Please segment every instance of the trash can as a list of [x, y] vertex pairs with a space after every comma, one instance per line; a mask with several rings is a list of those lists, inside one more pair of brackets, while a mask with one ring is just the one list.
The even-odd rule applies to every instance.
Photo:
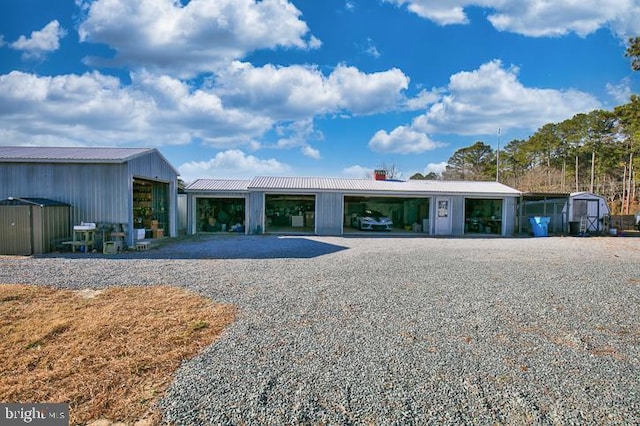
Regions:
[[533, 217], [528, 219], [530, 222], [534, 236], [535, 237], [544, 237], [548, 236], [548, 225], [550, 221], [550, 217]]
[[575, 236], [579, 235], [580, 231], [580, 222], [578, 221], [570, 221], [569, 224], [569, 234], [573, 236]]

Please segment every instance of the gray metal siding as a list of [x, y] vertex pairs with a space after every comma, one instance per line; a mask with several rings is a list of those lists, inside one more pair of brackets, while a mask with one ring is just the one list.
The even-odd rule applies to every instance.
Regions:
[[3, 163], [0, 167], [0, 181], [4, 182], [0, 190], [0, 198], [15, 197], [41, 197], [63, 202], [71, 205], [71, 218], [72, 224], [78, 224], [83, 221], [88, 222], [129, 223], [131, 192], [127, 192], [129, 185], [125, 164], [61, 164]]
[[515, 235], [516, 231], [517, 200], [516, 198], [505, 198], [503, 205], [503, 231], [505, 236], [511, 236]]
[[260, 191], [256, 191], [249, 194], [248, 221], [246, 229], [248, 234], [258, 234], [264, 232], [265, 210], [265, 193]]
[[316, 234], [321, 235], [341, 235], [343, 231], [344, 203], [343, 204], [344, 194], [341, 192], [324, 192], [316, 194], [316, 210], [315, 214], [316, 226]]
[[178, 234], [187, 234], [189, 220], [188, 219], [188, 212], [187, 214], [188, 209], [187, 205], [188, 199], [186, 194], [178, 194], [177, 199], [178, 209], [178, 213], [177, 230]]
[[157, 152], [153, 151], [148, 154], [137, 157], [128, 161], [128, 165], [131, 176], [147, 178], [158, 181], [169, 182], [176, 180], [177, 176], [172, 166]]
[[460, 236], [464, 235], [465, 214], [464, 210], [465, 202], [466, 197], [460, 196], [451, 196], [451, 211], [452, 227], [451, 236]]

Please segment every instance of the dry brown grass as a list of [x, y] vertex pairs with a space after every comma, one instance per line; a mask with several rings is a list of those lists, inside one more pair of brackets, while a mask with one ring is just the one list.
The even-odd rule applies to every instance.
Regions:
[[66, 402], [70, 404], [70, 424], [80, 424], [103, 418], [131, 423], [143, 417], [159, 418], [152, 405], [165, 390], [181, 361], [190, 358], [217, 338], [225, 326], [233, 322], [235, 307], [218, 304], [180, 289], [169, 287], [113, 288], [100, 292], [59, 290], [33, 286], [0, 284], [0, 402]]

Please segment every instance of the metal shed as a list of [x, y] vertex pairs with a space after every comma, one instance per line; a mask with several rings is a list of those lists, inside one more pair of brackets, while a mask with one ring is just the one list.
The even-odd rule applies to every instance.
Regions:
[[610, 210], [605, 197], [589, 192], [575, 192], [570, 194], [569, 200], [565, 208], [570, 223], [579, 223], [583, 217], [586, 222], [586, 232], [600, 232], [605, 230], [604, 217], [610, 215]]
[[47, 253], [55, 250], [58, 242], [69, 238], [71, 226], [70, 221], [70, 205], [62, 202], [40, 198], [10, 198], [0, 201], [0, 254], [9, 255], [26, 255]]
[[71, 204], [71, 226], [86, 222], [123, 225], [127, 230], [127, 245], [134, 245], [134, 227], [150, 229], [151, 220], [158, 220], [165, 236], [177, 236], [177, 171], [155, 148], [100, 148], [78, 147], [0, 147], [0, 199], [12, 196], [47, 198]]

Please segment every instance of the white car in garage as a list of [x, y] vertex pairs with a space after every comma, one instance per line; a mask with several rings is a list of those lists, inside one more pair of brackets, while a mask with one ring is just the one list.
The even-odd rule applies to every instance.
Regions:
[[353, 226], [361, 230], [390, 231], [392, 230], [393, 223], [391, 219], [380, 212], [367, 209], [362, 214], [354, 216], [352, 219], [352, 226]]

